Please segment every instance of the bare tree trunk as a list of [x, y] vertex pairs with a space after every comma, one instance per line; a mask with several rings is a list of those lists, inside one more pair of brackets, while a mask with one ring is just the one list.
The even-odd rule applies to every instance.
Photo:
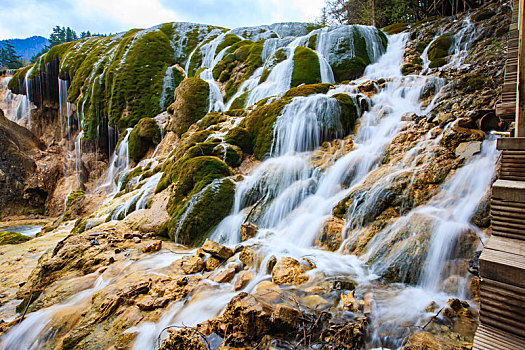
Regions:
[[375, 0], [370, 0], [371, 10], [371, 25], [375, 27], [376, 26], [375, 9]]

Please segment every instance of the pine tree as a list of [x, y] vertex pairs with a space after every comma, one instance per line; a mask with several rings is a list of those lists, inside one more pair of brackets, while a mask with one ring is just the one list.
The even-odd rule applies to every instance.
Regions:
[[60, 26], [55, 26], [48, 40], [49, 40], [49, 47], [51, 47], [60, 44], [64, 42], [66, 37], [65, 28], [61, 28]]
[[13, 46], [9, 41], [5, 41], [1, 50], [0, 51], [0, 66], [10, 69], [17, 69], [23, 66], [21, 61], [21, 57], [16, 54], [16, 51]]

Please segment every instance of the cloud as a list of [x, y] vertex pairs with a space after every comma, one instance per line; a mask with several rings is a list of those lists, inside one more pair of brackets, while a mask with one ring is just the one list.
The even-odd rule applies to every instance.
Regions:
[[5, 0], [0, 0], [0, 39], [21, 38], [36, 35], [49, 36], [53, 27], [57, 25], [70, 27], [79, 32], [88, 30], [101, 33], [114, 33], [136, 28], [146, 28], [162, 23], [176, 21], [188, 21], [221, 26], [231, 28], [287, 21], [310, 21], [320, 14], [324, 0], [224, 0], [220, 1], [212, 0], [22, 0], [10, 1], [8, 6]]

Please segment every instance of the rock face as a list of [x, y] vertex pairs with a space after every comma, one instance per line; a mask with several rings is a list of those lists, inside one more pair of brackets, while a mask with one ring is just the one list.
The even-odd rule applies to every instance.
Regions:
[[42, 182], [42, 178], [38, 176], [37, 165], [34, 159], [40, 152], [39, 142], [31, 132], [6, 118], [2, 110], [0, 110], [0, 215], [13, 214], [23, 208], [43, 211], [45, 202], [49, 193]]
[[286, 285], [299, 285], [303, 284], [308, 281], [309, 277], [303, 273], [306, 271], [299, 261], [289, 257], [284, 257], [279, 260], [273, 268], [272, 273], [272, 281], [277, 284]]
[[258, 227], [257, 226], [253, 224], [248, 222], [241, 225], [240, 232], [242, 241], [245, 241], [256, 236], [258, 231]]
[[334, 217], [329, 217], [324, 223], [319, 236], [317, 240], [318, 245], [327, 249], [330, 251], [336, 251], [340, 246], [342, 242], [342, 232], [345, 225], [344, 220]]

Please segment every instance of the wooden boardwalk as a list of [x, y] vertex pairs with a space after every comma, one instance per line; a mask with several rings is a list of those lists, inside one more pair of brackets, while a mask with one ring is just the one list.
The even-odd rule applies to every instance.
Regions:
[[[515, 137], [499, 139], [497, 147], [502, 151], [501, 164], [498, 180], [493, 185], [491, 202], [492, 234], [480, 257], [480, 323], [474, 339], [473, 349], [477, 350], [488, 349], [493, 350], [525, 349], [525, 137], [518, 132], [521, 128], [516, 128]], [[524, 66], [519, 53], [524, 52], [519, 39], [518, 17], [524, 6], [518, 0], [514, 0], [513, 20], [510, 28], [508, 40], [508, 54], [501, 102], [497, 105], [496, 112], [500, 119], [509, 123], [516, 122], [523, 122], [525, 118], [517, 107], [519, 98], [521, 106], [525, 96], [518, 95], [518, 79], [524, 82], [523, 77], [524, 72], [519, 72], [519, 65]]]

